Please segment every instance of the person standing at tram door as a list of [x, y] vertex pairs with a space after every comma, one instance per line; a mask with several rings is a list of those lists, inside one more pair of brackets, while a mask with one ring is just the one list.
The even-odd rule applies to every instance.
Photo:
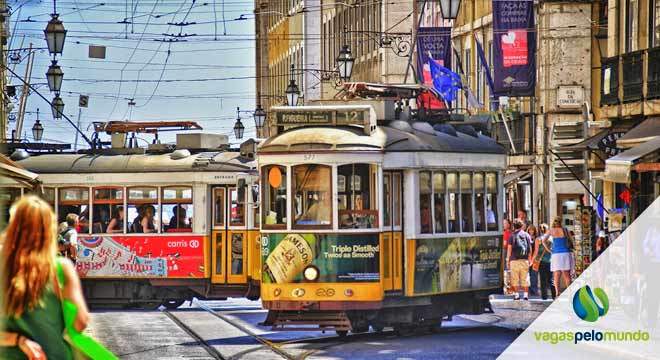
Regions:
[[231, 274], [242, 274], [243, 264], [243, 238], [241, 234], [232, 234], [231, 246], [232, 258], [232, 267]]
[[519, 301], [520, 297], [519, 293], [522, 289], [524, 299], [528, 300], [529, 278], [529, 261], [532, 251], [532, 241], [530, 235], [523, 230], [523, 222], [519, 219], [515, 219], [513, 223], [514, 231], [511, 236], [507, 254], [507, 260], [511, 273], [511, 283], [514, 293], [514, 299]]

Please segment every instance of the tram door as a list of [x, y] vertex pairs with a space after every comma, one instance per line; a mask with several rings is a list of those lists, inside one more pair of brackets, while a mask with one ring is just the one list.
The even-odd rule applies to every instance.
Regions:
[[247, 218], [246, 214], [245, 193], [240, 191], [235, 187], [214, 187], [212, 191], [213, 199], [213, 207], [212, 212], [213, 216], [212, 239], [212, 283], [223, 284], [243, 284], [247, 282], [247, 237], [246, 224]]
[[382, 270], [384, 286], [384, 291], [397, 291], [402, 289], [402, 265], [403, 255], [402, 212], [402, 174], [399, 172], [384, 172], [383, 184], [384, 224], [381, 246], [383, 250], [383, 258]]

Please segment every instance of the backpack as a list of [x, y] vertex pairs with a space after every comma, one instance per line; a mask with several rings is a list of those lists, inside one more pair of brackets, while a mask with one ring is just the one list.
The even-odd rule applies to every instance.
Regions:
[[517, 259], [524, 259], [528, 257], [531, 251], [531, 245], [525, 232], [521, 230], [517, 232], [512, 235], [513, 243], [512, 241], [513, 250], [512, 248], [514, 254]]

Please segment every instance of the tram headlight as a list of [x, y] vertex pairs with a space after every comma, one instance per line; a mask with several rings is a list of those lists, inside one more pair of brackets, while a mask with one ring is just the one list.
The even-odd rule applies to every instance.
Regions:
[[280, 288], [276, 288], [274, 291], [274, 296], [277, 297], [282, 293], [280, 292], [282, 292]]
[[354, 294], [353, 290], [349, 288], [344, 291], [344, 295], [348, 297], [352, 297]]
[[315, 266], [311, 265], [309, 266], [308, 266], [304, 269], [303, 274], [304, 278], [308, 281], [314, 281], [318, 280], [320, 274], [319, 269]]

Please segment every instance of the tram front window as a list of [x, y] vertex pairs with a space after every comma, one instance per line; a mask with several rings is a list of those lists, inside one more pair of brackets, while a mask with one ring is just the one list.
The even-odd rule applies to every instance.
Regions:
[[420, 217], [421, 233], [432, 233], [431, 214], [431, 198], [432, 194], [431, 181], [431, 172], [419, 172], [419, 179], [420, 193], [419, 197], [420, 205]]
[[460, 187], [461, 195], [461, 227], [462, 225], [461, 232], [474, 232], [472, 193], [472, 180], [471, 174], [467, 173], [461, 173], [460, 176], [461, 189]]
[[435, 224], [434, 233], [445, 233], [446, 223], [445, 196], [445, 182], [444, 173], [440, 172], [434, 172], [433, 175], [434, 204], [434, 226]]
[[350, 229], [361, 228], [363, 229], [377, 227], [378, 212], [376, 208], [374, 199], [376, 194], [375, 183], [376, 167], [368, 164], [349, 164], [347, 165], [339, 166], [337, 172], [337, 185], [339, 216], [339, 227], [343, 229], [349, 228]]
[[446, 177], [447, 191], [448, 192], [449, 208], [447, 209], [448, 225], [448, 229], [450, 233], [456, 233], [460, 231], [459, 220], [459, 205], [458, 182], [458, 173], [447, 173]]
[[264, 187], [263, 201], [262, 205], [263, 209], [264, 225], [265, 228], [271, 227], [286, 226], [286, 207], [287, 195], [286, 191], [287, 179], [287, 172], [285, 167], [281, 166], [269, 166], [264, 169], [262, 173], [264, 178], [262, 182]]
[[473, 183], [475, 198], [475, 208], [476, 218], [475, 219], [476, 231], [486, 231], [484, 218], [485, 220], [484, 208], [485, 204], [484, 197], [484, 174], [478, 172], [473, 174]]
[[488, 231], [498, 231], [497, 194], [498, 190], [497, 183], [497, 173], [486, 173], [486, 217], [487, 227]]
[[310, 165], [298, 165], [293, 167], [292, 192], [295, 195], [293, 199], [292, 207], [294, 214], [294, 226], [313, 226], [330, 227], [332, 217], [331, 194], [330, 188], [331, 182], [331, 167], [322, 165], [312, 164]]

